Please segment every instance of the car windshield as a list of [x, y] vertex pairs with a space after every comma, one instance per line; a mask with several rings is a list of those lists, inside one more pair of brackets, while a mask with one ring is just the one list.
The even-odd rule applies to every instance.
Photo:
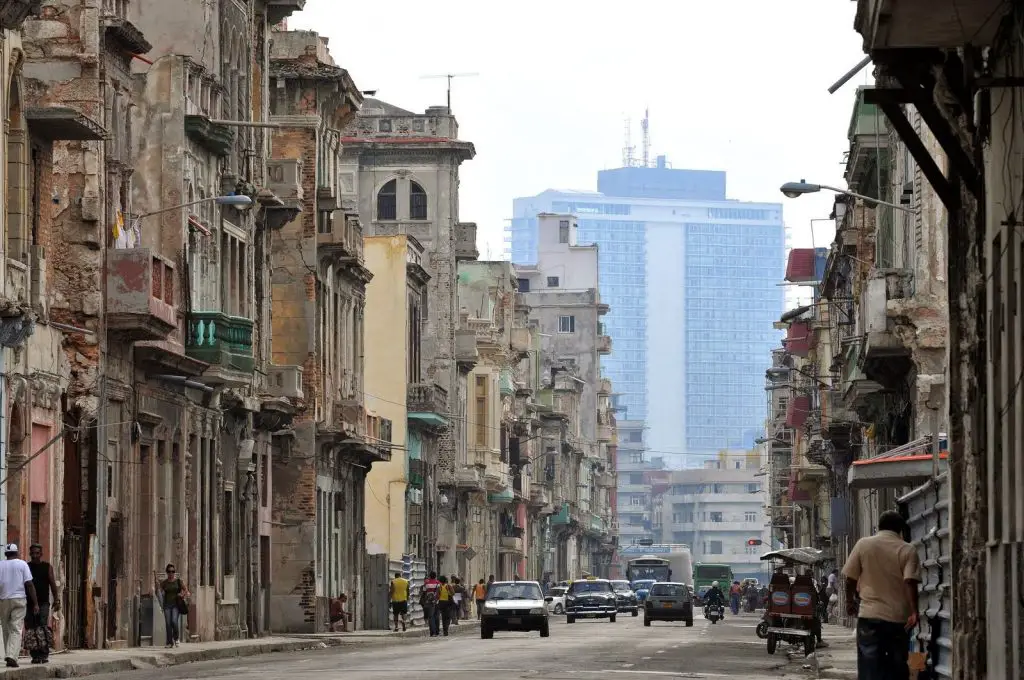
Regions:
[[610, 591], [610, 586], [608, 582], [586, 581], [574, 583], [571, 588], [574, 594], [582, 593], [597, 592], [606, 593]]
[[632, 590], [628, 581], [613, 581], [612, 586], [615, 590], [620, 592], [625, 591], [631, 592]]
[[493, 583], [488, 592], [488, 600], [516, 600], [520, 599], [533, 600], [539, 600], [543, 599], [540, 587], [536, 583], [520, 582], [512, 582], [508, 583]]
[[652, 586], [650, 592], [652, 596], [680, 597], [689, 592], [685, 585], [679, 584], [672, 584], [660, 583]]
[[651, 585], [656, 582], [652, 580], [634, 580], [631, 587], [635, 590], [645, 589], [649, 589]]

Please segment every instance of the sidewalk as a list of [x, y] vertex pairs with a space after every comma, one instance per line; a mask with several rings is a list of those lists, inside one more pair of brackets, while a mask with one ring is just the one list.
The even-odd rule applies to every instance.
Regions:
[[[423, 627], [416, 627], [404, 632], [395, 632], [380, 630], [364, 630], [347, 633], [318, 633], [270, 636], [265, 638], [213, 642], [185, 643], [174, 649], [147, 647], [112, 650], [76, 650], [51, 654], [50, 663], [43, 665], [31, 665], [29, 657], [19, 658], [20, 668], [0, 668], [0, 680], [40, 680], [48, 678], [63, 678], [166, 667], [198, 662], [255, 656], [265, 654], [324, 649], [332, 647], [363, 646], [370, 648], [392, 644], [411, 638], [427, 638], [427, 630]], [[450, 635], [460, 636], [479, 633], [479, 623], [475, 620], [466, 620], [450, 629]]]
[[830, 646], [823, 648], [817, 649], [811, 657], [805, 657], [801, 660], [806, 669], [810, 671], [812, 678], [846, 680], [856, 680], [857, 674], [856, 634], [854, 630], [835, 625], [826, 625], [823, 630], [823, 640]]

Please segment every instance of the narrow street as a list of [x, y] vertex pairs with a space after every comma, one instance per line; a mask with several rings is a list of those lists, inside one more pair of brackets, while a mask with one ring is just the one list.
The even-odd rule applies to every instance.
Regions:
[[[481, 640], [477, 635], [406, 641], [398, 651], [393, 645], [357, 651], [349, 647], [201, 663], [144, 671], [147, 680], [246, 680], [287, 677], [291, 680], [308, 680], [344, 672], [345, 680], [378, 680], [436, 678], [521, 677], [542, 680], [583, 680], [616, 677], [742, 678], [749, 680], [815, 677], [802, 669], [803, 659], [789, 662], [784, 651], [770, 657], [753, 632], [757, 617], [743, 614], [713, 625], [699, 617], [691, 629], [682, 624], [657, 622], [645, 629], [640, 618], [625, 617], [612, 624], [606, 621], [583, 621], [567, 626], [563, 617], [552, 617], [551, 638], [543, 639], [536, 634], [498, 633], [493, 640]], [[95, 676], [96, 680], [133, 680], [141, 677], [138, 671]]]

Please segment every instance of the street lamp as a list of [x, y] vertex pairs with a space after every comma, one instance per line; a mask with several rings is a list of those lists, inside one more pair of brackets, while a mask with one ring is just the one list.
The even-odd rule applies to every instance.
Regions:
[[252, 199], [248, 196], [241, 194], [231, 194], [229, 195], [209, 197], [186, 203], [164, 208], [136, 216], [139, 219], [150, 216], [181, 209], [204, 203], [213, 202], [219, 205], [235, 207], [239, 209], [243, 209], [249, 207], [252, 203]]
[[797, 182], [787, 182], [780, 187], [780, 191], [788, 198], [796, 198], [802, 195], [812, 193], [816, 193], [822, 190], [826, 190], [860, 199], [872, 203], [889, 207], [903, 211], [915, 214], [919, 212], [917, 209], [895, 203], [889, 202], [861, 194], [838, 188], [826, 185], [808, 183], [804, 180]]

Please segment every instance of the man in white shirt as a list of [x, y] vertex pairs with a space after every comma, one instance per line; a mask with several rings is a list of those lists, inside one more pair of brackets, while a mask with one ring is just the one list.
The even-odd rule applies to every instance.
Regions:
[[32, 607], [33, 613], [37, 614], [39, 609], [31, 571], [27, 563], [19, 557], [19, 550], [17, 544], [7, 544], [4, 549], [6, 560], [0, 562], [0, 627], [3, 631], [3, 640], [5, 644], [5, 660], [7, 667], [18, 668], [18, 657], [21, 652], [23, 628], [28, 606]]

